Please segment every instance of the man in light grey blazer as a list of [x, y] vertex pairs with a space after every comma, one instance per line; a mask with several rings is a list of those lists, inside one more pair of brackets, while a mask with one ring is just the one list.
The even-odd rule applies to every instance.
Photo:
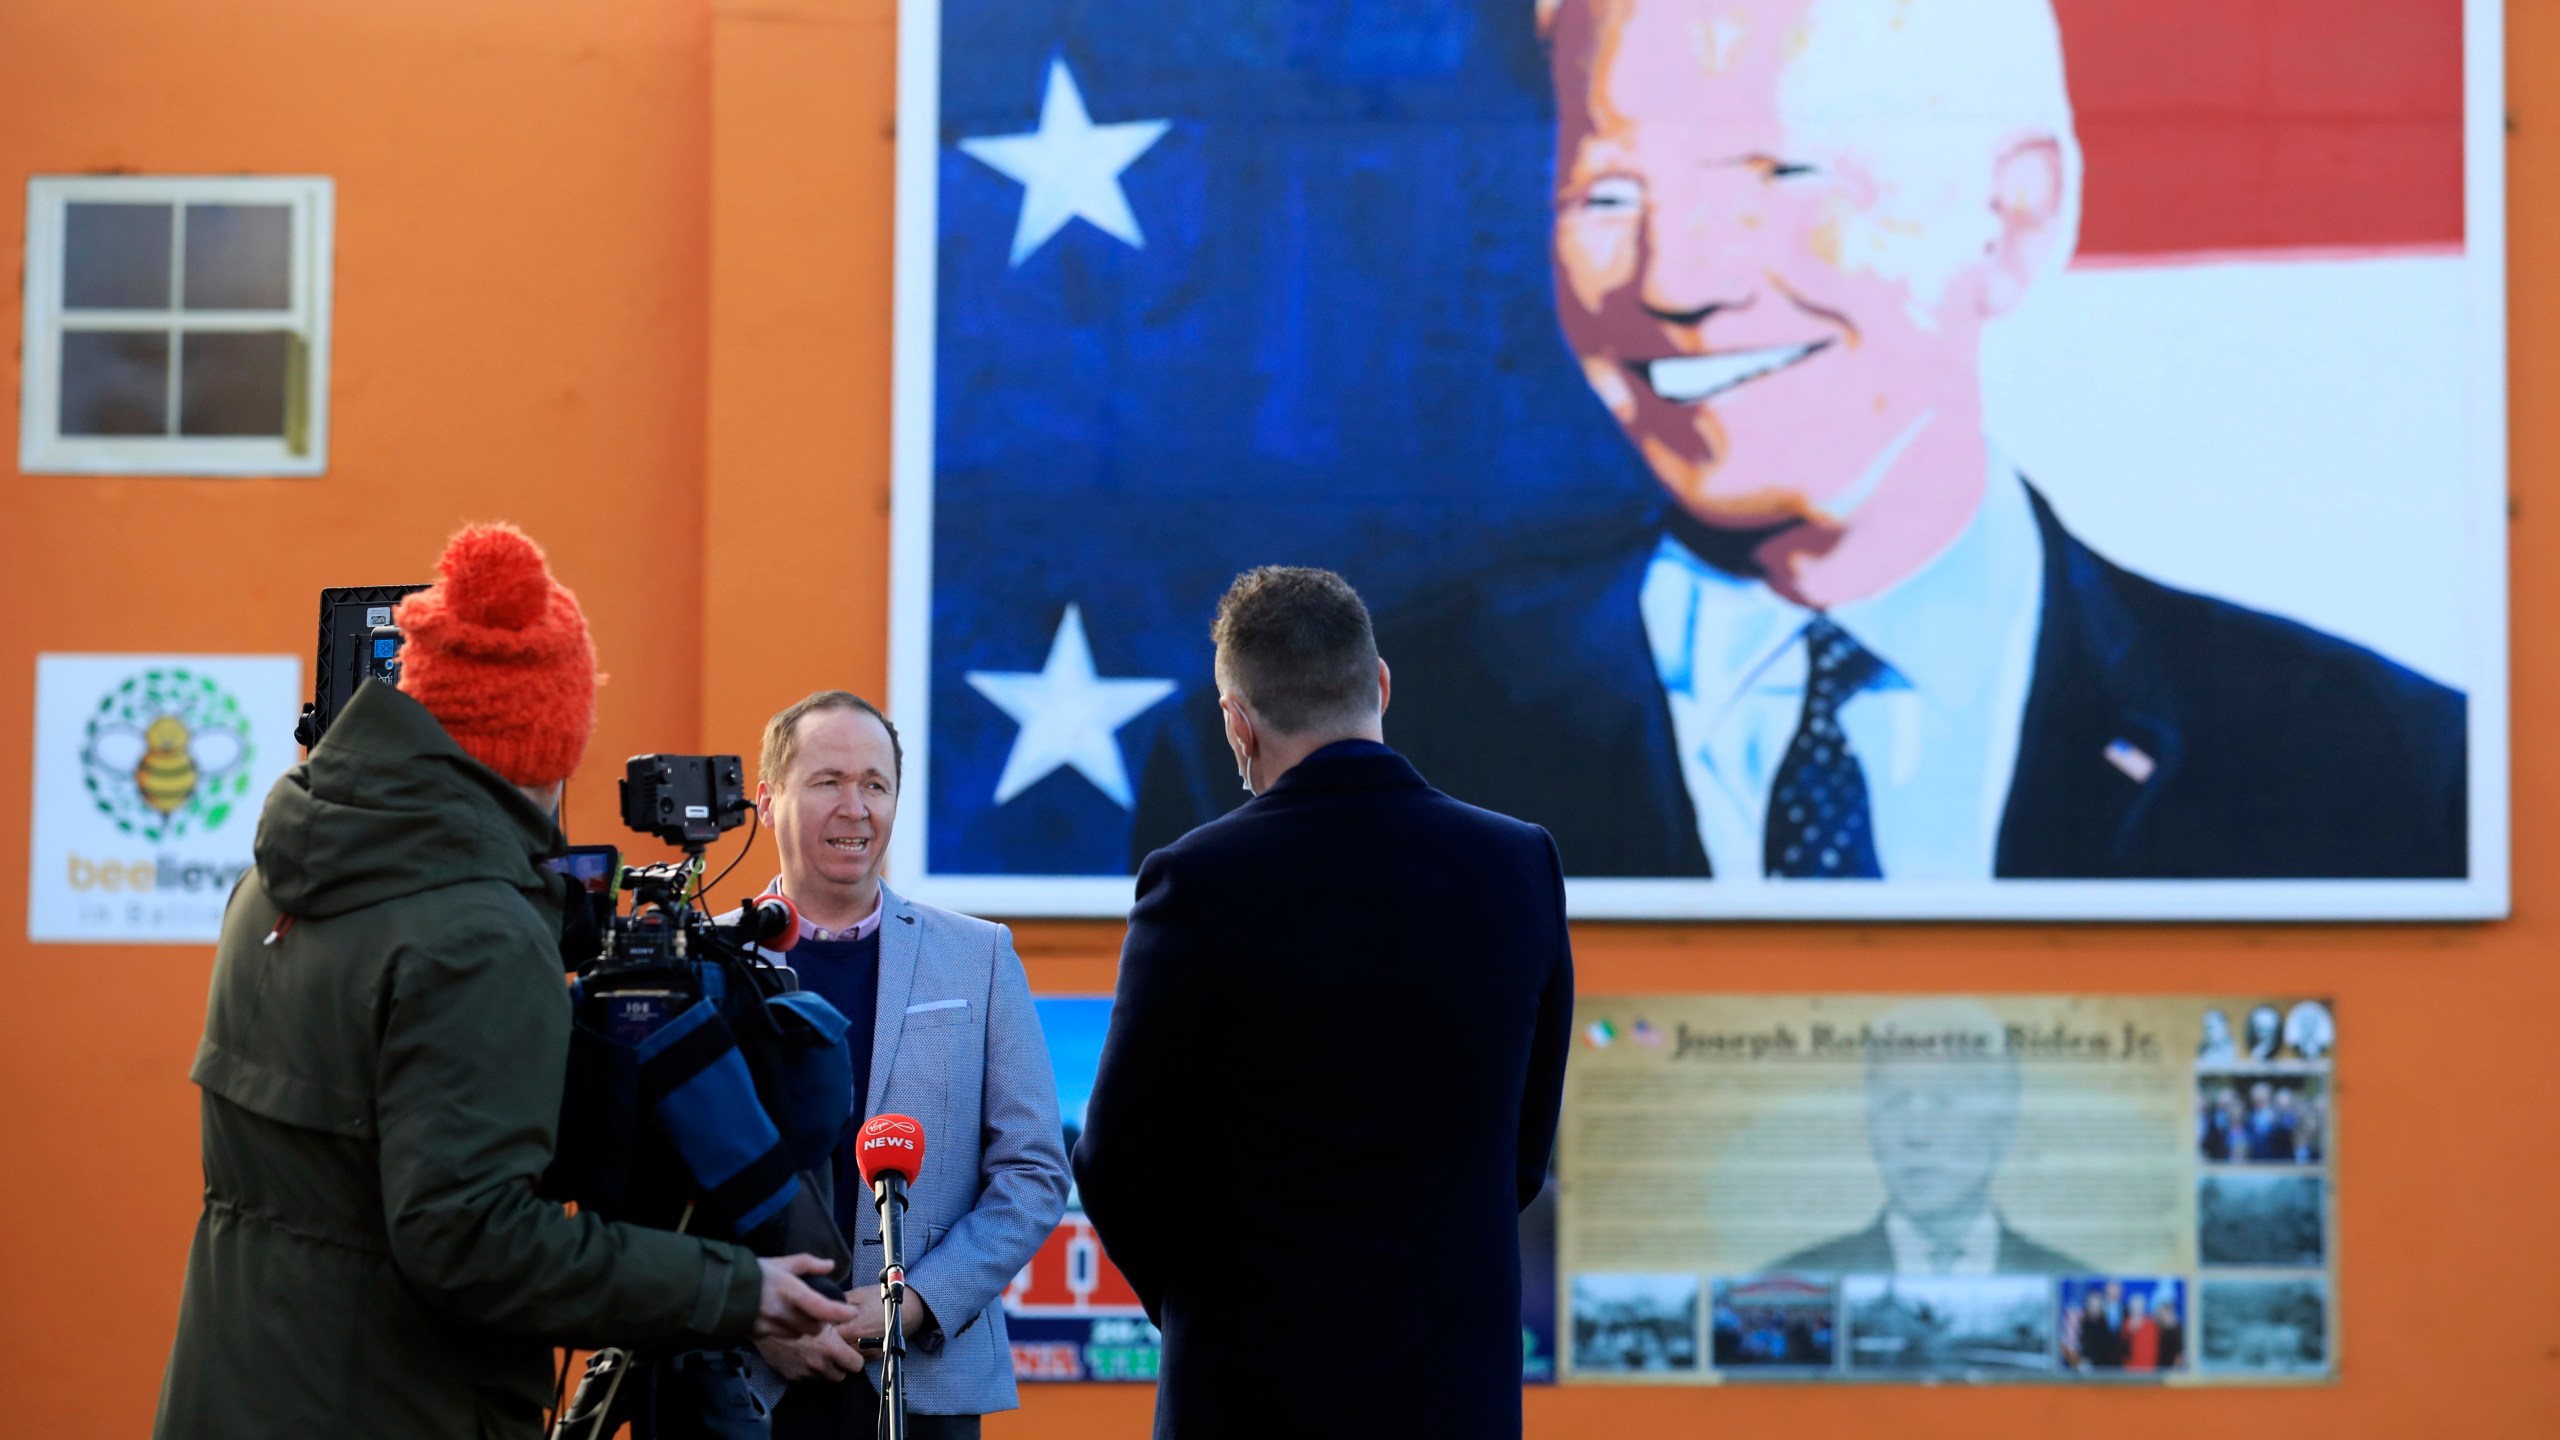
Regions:
[[919, 1440], [978, 1436], [980, 1415], [1018, 1405], [1000, 1295], [1048, 1236], [1063, 1212], [1069, 1181], [1052, 1069], [1022, 966], [1006, 927], [903, 899], [879, 879], [894, 822], [904, 755], [893, 725], [871, 703], [845, 691], [819, 691], [776, 714], [764, 734], [756, 806], [782, 857], [774, 890], [789, 898], [802, 917], [799, 942], [781, 958], [848, 1017], [857, 1102], [833, 1173], [816, 1177], [854, 1251], [854, 1321], [801, 1342], [761, 1344], [751, 1371], [764, 1393], [781, 1392], [773, 1423], [776, 1440], [830, 1440], [873, 1436], [877, 1401], [855, 1341], [884, 1329], [876, 1280], [882, 1261], [877, 1217], [849, 1150], [853, 1130], [869, 1115], [900, 1112], [921, 1122], [927, 1146], [905, 1226], [910, 1435]]

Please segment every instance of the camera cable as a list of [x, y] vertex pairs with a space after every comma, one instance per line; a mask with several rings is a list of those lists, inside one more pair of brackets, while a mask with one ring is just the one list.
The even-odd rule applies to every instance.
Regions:
[[697, 883], [693, 899], [697, 906], [704, 904], [706, 895], [727, 879], [752, 849], [759, 827], [760, 815], [754, 808], [749, 809], [749, 831], [739, 852], [718, 875], [707, 884]]

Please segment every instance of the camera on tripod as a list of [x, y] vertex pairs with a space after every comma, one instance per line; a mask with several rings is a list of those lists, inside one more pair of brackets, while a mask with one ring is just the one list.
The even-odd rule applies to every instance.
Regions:
[[[654, 754], [630, 758], [620, 785], [621, 814], [626, 827], [684, 849], [684, 861], [625, 867], [613, 846], [572, 846], [550, 866], [571, 878], [574, 888], [563, 932], [563, 957], [569, 969], [580, 972], [674, 965], [716, 938], [735, 945], [784, 947], [796, 932], [796, 918], [778, 898], [750, 903], [728, 927], [716, 927], [695, 907], [704, 848], [750, 817], [740, 757]], [[629, 893], [634, 906], [628, 917], [619, 913], [619, 897]], [[585, 914], [578, 913], [578, 891], [585, 895]]]
[[[817, 1192], [813, 1172], [830, 1163], [853, 1102], [846, 1018], [820, 996], [798, 990], [793, 972], [768, 957], [798, 939], [798, 916], [781, 896], [757, 897], [724, 921], [702, 907], [704, 848], [750, 817], [739, 756], [644, 755], [629, 760], [619, 793], [625, 826], [682, 848], [682, 861], [624, 867], [613, 846], [573, 847], [552, 864], [572, 881], [562, 951], [573, 977], [571, 1054], [557, 1149], [541, 1191], [611, 1219], [737, 1239], [760, 1255], [817, 1254], [835, 1263], [808, 1283], [840, 1300], [852, 1275], [852, 1252]], [[596, 1354], [554, 1427], [554, 1436], [594, 1440], [632, 1419], [653, 1435], [725, 1435], [746, 1383], [734, 1354], [639, 1357], [609, 1349]], [[635, 1389], [622, 1383], [635, 1368], [653, 1378]]]
[[[773, 958], [797, 939], [798, 916], [780, 896], [761, 896], [721, 919], [702, 905], [704, 850], [750, 817], [740, 757], [654, 754], [630, 758], [619, 791], [625, 826], [682, 848], [681, 861], [625, 866], [612, 846], [573, 846], [550, 864], [572, 882], [561, 941], [575, 1018], [560, 1145], [545, 1191], [609, 1217], [735, 1237], [764, 1253], [850, 1254], [797, 1176], [828, 1162], [851, 1106], [851, 1076], [844, 1017]], [[679, 1107], [662, 1104], [680, 1088], [689, 1097]]]

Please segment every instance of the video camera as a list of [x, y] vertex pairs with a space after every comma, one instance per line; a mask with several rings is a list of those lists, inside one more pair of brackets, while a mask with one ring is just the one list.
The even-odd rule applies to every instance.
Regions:
[[[819, 1197], [812, 1172], [830, 1163], [853, 1102], [846, 1018], [768, 957], [797, 941], [799, 918], [782, 896], [757, 897], [723, 921], [700, 905], [705, 846], [751, 818], [739, 756], [642, 755], [628, 761], [619, 796], [625, 826], [683, 849], [683, 861], [625, 867], [613, 846], [574, 846], [551, 864], [572, 882], [562, 941], [575, 1018], [558, 1145], [541, 1192], [610, 1219], [738, 1239], [759, 1255], [819, 1254], [834, 1266], [809, 1284], [839, 1300], [852, 1276], [852, 1251]], [[554, 1426], [554, 1440], [599, 1440], [625, 1423], [658, 1437], [759, 1435], [736, 1355], [704, 1351], [643, 1359], [609, 1348], [594, 1355]]]
[[705, 847], [751, 818], [738, 756], [644, 755], [629, 759], [619, 792], [624, 825], [682, 848], [680, 862], [625, 866], [611, 846], [575, 846], [550, 863], [573, 883], [562, 936], [564, 966], [572, 973], [572, 1047], [559, 1144], [544, 1192], [610, 1218], [737, 1239], [762, 1254], [816, 1253], [838, 1259], [837, 1283], [849, 1277], [851, 1253], [802, 1174], [829, 1163], [853, 1101], [845, 1018], [772, 958], [797, 940], [798, 916], [781, 896], [758, 897], [723, 920], [701, 906]]
[[[706, 945], [787, 947], [796, 934], [796, 918], [778, 897], [753, 902], [727, 927], [712, 922], [691, 903], [698, 893], [703, 849], [720, 835], [748, 821], [752, 811], [745, 797], [742, 763], [738, 756], [644, 755], [629, 760], [620, 786], [621, 812], [626, 827], [684, 849], [688, 858], [681, 862], [625, 867], [615, 846], [571, 846], [549, 866], [570, 878], [573, 888], [564, 917], [562, 956], [570, 971], [608, 973], [620, 980], [634, 969], [664, 968], [681, 962]], [[626, 891], [633, 899], [631, 914], [620, 914], [619, 899]], [[742, 963], [771, 969], [760, 956], [749, 954]]]

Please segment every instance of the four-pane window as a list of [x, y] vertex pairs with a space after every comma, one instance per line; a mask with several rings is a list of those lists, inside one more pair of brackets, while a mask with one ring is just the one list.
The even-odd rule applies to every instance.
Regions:
[[21, 468], [36, 473], [317, 474], [324, 469], [331, 185], [326, 179], [205, 179], [54, 177], [31, 181]]

